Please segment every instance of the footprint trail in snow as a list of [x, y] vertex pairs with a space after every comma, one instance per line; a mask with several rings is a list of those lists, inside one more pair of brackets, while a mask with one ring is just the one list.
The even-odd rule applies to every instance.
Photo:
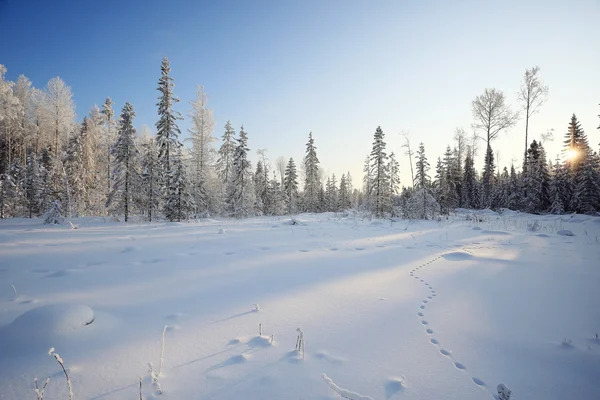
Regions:
[[[443, 253], [411, 270], [410, 275], [418, 282], [424, 285], [429, 292], [428, 296], [422, 300], [417, 316], [420, 320], [421, 325], [425, 328], [425, 332], [429, 338], [429, 342], [437, 348], [441, 356], [445, 358], [450, 359], [456, 369], [469, 374], [466, 366], [462, 363], [457, 361], [449, 350], [445, 349], [437, 338], [433, 337], [434, 331], [430, 326], [429, 320], [424, 320], [426, 308], [434, 301], [437, 296], [437, 292], [431, 284], [427, 282], [423, 278], [416, 275], [417, 271], [443, 258], [448, 261], [457, 262], [476, 259], [472, 252], [465, 248], [461, 249], [456, 249]], [[485, 390], [490, 394], [492, 398], [497, 399], [484, 381], [476, 377], [470, 376], [470, 380], [477, 386]]]

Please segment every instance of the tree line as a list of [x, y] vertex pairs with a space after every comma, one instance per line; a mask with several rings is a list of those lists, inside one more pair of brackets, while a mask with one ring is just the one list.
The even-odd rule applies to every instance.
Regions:
[[[433, 178], [423, 142], [413, 153], [408, 136], [404, 145], [411, 167], [411, 182], [400, 189], [399, 163], [395, 152], [387, 153], [384, 133], [380, 126], [375, 130], [372, 149], [365, 161], [362, 185], [355, 187], [350, 173], [324, 177], [312, 132], [308, 134], [304, 158], [298, 167], [293, 159], [278, 158], [274, 168], [269, 161], [266, 149], [259, 149], [256, 167], [251, 166], [248, 134], [242, 125], [237, 132], [229, 120], [225, 125], [220, 145], [216, 147], [215, 126], [203, 87], [198, 86], [195, 100], [191, 102], [188, 117], [190, 122], [189, 137], [182, 141], [179, 125], [182, 117], [175, 107], [177, 100], [169, 60], [162, 59], [158, 88], [156, 135], [146, 129], [139, 133], [134, 126], [135, 112], [133, 105], [127, 102], [117, 116], [109, 97], [100, 108], [94, 105], [81, 123], [75, 122], [75, 107], [71, 90], [60, 78], [52, 78], [44, 89], [36, 89], [23, 74], [14, 82], [3, 79], [7, 69], [0, 64], [0, 217], [38, 217], [57, 203], [69, 217], [107, 215], [126, 221], [133, 217], [151, 221], [164, 218], [171, 222], [216, 215], [239, 217], [362, 209], [377, 216], [400, 216], [410, 218], [430, 218], [457, 208], [507, 208], [537, 213], [596, 212], [600, 209], [600, 158], [592, 148], [577, 118], [573, 114], [566, 133], [563, 156], [549, 161], [542, 141], [528, 142], [529, 120], [547, 99], [548, 89], [538, 78], [539, 68], [527, 69], [519, 95], [525, 119], [525, 150], [521, 168], [496, 168], [492, 144], [500, 133], [514, 126], [521, 113], [510, 110], [502, 91], [488, 88], [472, 102], [475, 137], [470, 139], [462, 128], [455, 131], [454, 142], [437, 161]], [[484, 162], [481, 174], [474, 168], [480, 139], [486, 143]]]

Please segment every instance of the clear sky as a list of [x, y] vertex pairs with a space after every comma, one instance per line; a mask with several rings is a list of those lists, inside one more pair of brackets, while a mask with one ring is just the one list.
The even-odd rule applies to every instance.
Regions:
[[[351, 171], [355, 184], [361, 180], [363, 159], [370, 151], [374, 131], [380, 124], [386, 135], [389, 151], [402, 153], [400, 132], [409, 132], [415, 148], [423, 140], [432, 166], [452, 139], [454, 128], [462, 126], [471, 133], [471, 101], [487, 87], [495, 87], [504, 91], [510, 104], [517, 108], [516, 93], [526, 68], [539, 65], [541, 77], [550, 87], [549, 101], [529, 124], [533, 139], [552, 127], [556, 132], [556, 141], [547, 144], [548, 152], [554, 158], [572, 113], [576, 113], [596, 150], [600, 141], [600, 105], [600, 0], [417, 1], [249, 0], [244, 1], [122, 0], [87, 1], [47, 0], [0, 0], [0, 63], [8, 67], [8, 79], [14, 80], [22, 73], [40, 88], [53, 76], [61, 76], [73, 90], [80, 120], [94, 103], [100, 105], [110, 95], [118, 111], [129, 100], [137, 111], [136, 124], [154, 128], [161, 58], [169, 57], [180, 103], [178, 109], [186, 116], [197, 84], [204, 85], [216, 120], [215, 136], [221, 136], [225, 122], [230, 119], [237, 130], [242, 123], [249, 134], [251, 151], [266, 147], [272, 163], [279, 156], [292, 157], [300, 164], [309, 130], [313, 132], [322, 166], [330, 174]], [[492, 146], [500, 153], [500, 166], [509, 164], [513, 156], [520, 165], [524, 143], [524, 121], [498, 139]], [[408, 184], [411, 175], [407, 158], [401, 156], [401, 183]], [[183, 131], [189, 126], [185, 121], [181, 125]]]

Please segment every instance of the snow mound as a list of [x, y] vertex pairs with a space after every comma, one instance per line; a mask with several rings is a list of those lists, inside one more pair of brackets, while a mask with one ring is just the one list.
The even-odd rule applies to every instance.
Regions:
[[465, 252], [453, 252], [445, 254], [442, 257], [450, 261], [458, 261], [469, 260], [473, 259], [473, 255], [470, 254]]
[[486, 230], [481, 231], [482, 234], [493, 235], [504, 236], [511, 235], [511, 233], [504, 231]]
[[386, 392], [386, 398], [390, 398], [403, 390], [407, 387], [406, 378], [402, 375], [398, 377], [391, 377], [386, 380], [385, 388]]
[[253, 338], [248, 342], [248, 346], [255, 347], [268, 347], [274, 345], [271, 341], [271, 337], [267, 336], [257, 336]]
[[28, 311], [18, 317], [10, 324], [5, 329], [14, 334], [22, 333], [28, 335], [34, 332], [49, 334], [64, 333], [78, 329], [93, 323], [95, 318], [93, 310], [89, 307], [84, 305], [60, 304], [58, 305], [48, 305], [35, 308]]
[[574, 236], [573, 232], [569, 230], [560, 230], [556, 232], [558, 233], [556, 234], [563, 236]]

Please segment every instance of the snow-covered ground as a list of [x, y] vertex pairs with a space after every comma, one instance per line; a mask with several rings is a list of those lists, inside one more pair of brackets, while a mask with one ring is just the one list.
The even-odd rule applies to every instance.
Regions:
[[[503, 382], [513, 391], [512, 399], [597, 399], [600, 368], [600, 262], [600, 218], [581, 216], [535, 216], [511, 213], [482, 212], [468, 222], [463, 213], [442, 222], [372, 221], [330, 214], [300, 215], [298, 224], [291, 225], [289, 218], [259, 218], [191, 223], [119, 224], [96, 219], [73, 220], [79, 228], [42, 226], [39, 220], [0, 220], [0, 399], [34, 399], [33, 384], [35, 376], [42, 382], [50, 375], [45, 399], [68, 399], [68, 390], [61, 367], [47, 352], [52, 347], [60, 354], [71, 377], [75, 399], [139, 399], [139, 376], [143, 377], [143, 399], [339, 399], [341, 395], [358, 399], [490, 399], [498, 383]], [[166, 324], [164, 360], [159, 382], [165, 393], [158, 395], [148, 375], [148, 363], [159, 369], [162, 331]], [[295, 351], [299, 327], [304, 332], [305, 354]]]

